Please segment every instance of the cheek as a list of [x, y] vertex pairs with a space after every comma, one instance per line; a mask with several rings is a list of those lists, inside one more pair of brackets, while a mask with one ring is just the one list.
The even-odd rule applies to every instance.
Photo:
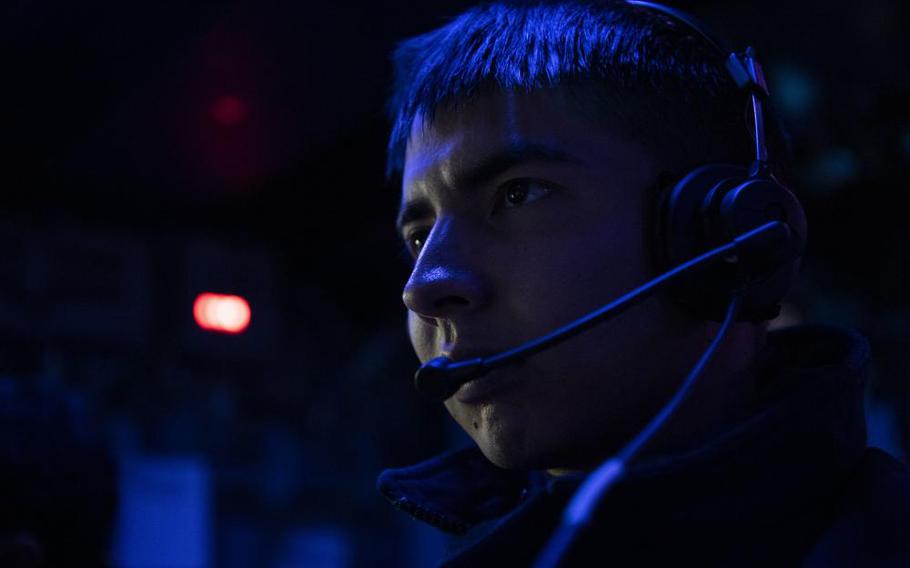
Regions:
[[523, 319], [515, 327], [523, 339], [529, 339], [550, 331], [576, 318], [601, 307], [627, 293], [644, 282], [648, 276], [640, 258], [638, 243], [625, 244], [621, 239], [625, 236], [614, 230], [586, 233], [584, 239], [573, 241], [536, 258], [526, 266], [515, 267], [512, 273], [519, 275], [510, 282], [511, 293], [503, 300], [509, 303], [510, 312]]
[[435, 327], [429, 325], [423, 321], [413, 312], [408, 311], [407, 324], [408, 332], [413, 349], [421, 362], [425, 362], [432, 358], [434, 351], [435, 339]]

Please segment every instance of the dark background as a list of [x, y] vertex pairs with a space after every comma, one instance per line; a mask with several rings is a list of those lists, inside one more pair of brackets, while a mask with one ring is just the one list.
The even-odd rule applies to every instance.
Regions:
[[[444, 539], [393, 512], [372, 488], [377, 471], [428, 457], [459, 439], [440, 406], [422, 402], [409, 386], [416, 361], [407, 344], [400, 294], [407, 272], [393, 226], [398, 193], [382, 179], [387, 125], [382, 108], [390, 73], [388, 55], [397, 40], [431, 29], [470, 4], [466, 2], [308, 4], [301, 2], [52, 2], [0, 4], [2, 143], [0, 240], [0, 385], [66, 399], [94, 423], [122, 473], [114, 559], [122, 565], [237, 566], [419, 566], [435, 557]], [[868, 403], [871, 441], [905, 458], [910, 440], [910, 308], [904, 291], [910, 281], [907, 215], [903, 205], [910, 175], [910, 88], [906, 2], [780, 1], [759, 2], [681, 2], [737, 46], [757, 46], [773, 92], [794, 140], [796, 190], [806, 206], [811, 236], [801, 278], [778, 325], [809, 320], [852, 325], [870, 337], [874, 357]], [[204, 332], [193, 322], [192, 300], [203, 291], [238, 294], [250, 300], [251, 328], [237, 337]]]

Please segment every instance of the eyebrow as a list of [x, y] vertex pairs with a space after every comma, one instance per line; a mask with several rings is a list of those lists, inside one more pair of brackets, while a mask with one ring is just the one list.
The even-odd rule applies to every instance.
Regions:
[[[483, 185], [511, 168], [523, 163], [532, 162], [580, 164], [584, 163], [581, 159], [558, 148], [540, 142], [521, 142], [509, 146], [485, 157], [470, 167], [453, 175], [453, 186], [461, 188], [471, 188]], [[432, 206], [424, 199], [420, 198], [405, 203], [399, 212], [396, 222], [396, 227], [399, 233], [403, 227], [409, 223], [432, 215]]]

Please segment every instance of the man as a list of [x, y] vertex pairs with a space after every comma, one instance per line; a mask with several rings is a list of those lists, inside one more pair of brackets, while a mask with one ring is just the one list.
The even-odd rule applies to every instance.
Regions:
[[[576, 2], [535, 4], [499, 3], [470, 10], [439, 29], [403, 43], [395, 54], [396, 84], [390, 106], [395, 121], [389, 147], [389, 173], [401, 176], [402, 200], [398, 229], [415, 262], [404, 292], [411, 342], [422, 363], [444, 355], [455, 361], [494, 354], [549, 332], [644, 283], [662, 271], [654, 240], [657, 206], [671, 182], [702, 163], [750, 163], [753, 142], [743, 120], [745, 98], [724, 69], [723, 54], [689, 26], [652, 8], [618, 3]], [[732, 324], [684, 403], [627, 468], [623, 477], [600, 502], [590, 523], [559, 556], [561, 565], [649, 564], [681, 561], [698, 565], [909, 565], [910, 483], [906, 469], [881, 451], [865, 449], [861, 377], [869, 347], [864, 339], [848, 330], [814, 325], [768, 333], [766, 320], [755, 317]], [[608, 322], [462, 386], [444, 404], [476, 444], [409, 468], [385, 471], [378, 489], [402, 511], [466, 539], [446, 561], [446, 566], [531, 565], [554, 534], [566, 506], [587, 475], [639, 433], [674, 394], [683, 378], [718, 332], [719, 322], [689, 309], [671, 294], [660, 294]], [[769, 126], [767, 141], [777, 167], [785, 149], [779, 130]]]

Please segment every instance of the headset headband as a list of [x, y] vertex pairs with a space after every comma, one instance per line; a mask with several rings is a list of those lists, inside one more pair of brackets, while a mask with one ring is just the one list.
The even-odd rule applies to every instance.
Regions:
[[707, 28], [692, 16], [674, 8], [658, 3], [636, 0], [626, 0], [626, 4], [652, 9], [684, 24], [702, 37], [725, 58], [725, 68], [739, 89], [747, 92], [751, 99], [754, 122], [755, 162], [750, 173], [755, 176], [767, 169], [768, 156], [765, 140], [765, 133], [762, 106], [762, 101], [769, 93], [762, 68], [752, 47], [747, 47], [744, 52], [739, 53], [727, 48], [714, 35], [707, 32]]

